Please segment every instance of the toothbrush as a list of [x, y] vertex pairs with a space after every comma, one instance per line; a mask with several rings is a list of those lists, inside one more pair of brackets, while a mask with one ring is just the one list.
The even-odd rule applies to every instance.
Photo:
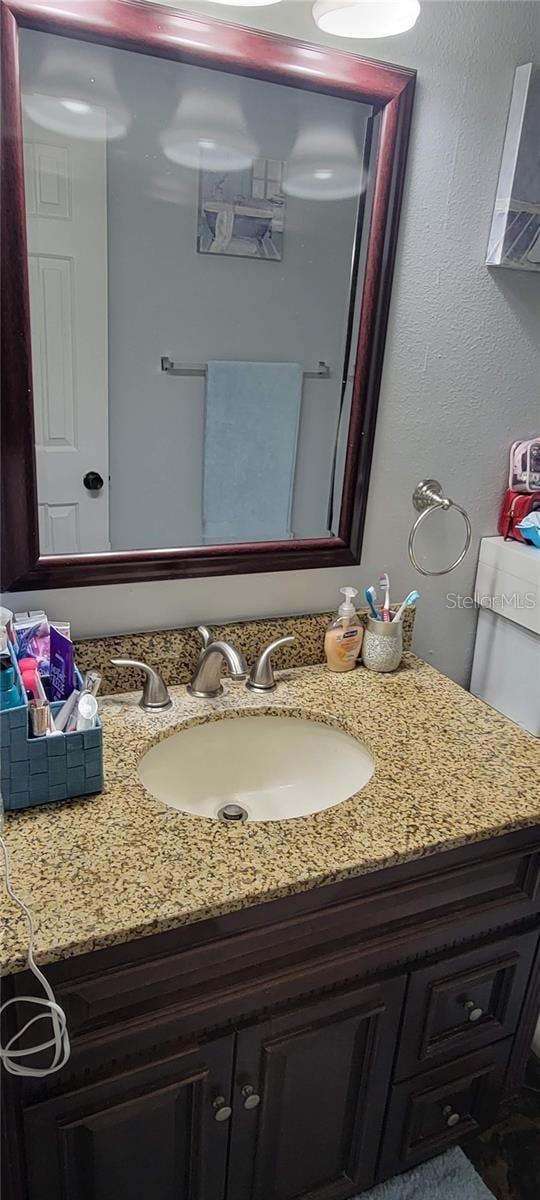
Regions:
[[383, 614], [383, 622], [391, 622], [390, 603], [390, 582], [388, 573], [384, 572], [380, 577], [379, 584], [384, 593]]
[[406, 608], [416, 603], [420, 598], [420, 593], [414, 590], [409, 593], [400, 606], [398, 610], [392, 619], [393, 624], [401, 619], [405, 609]]
[[376, 607], [376, 593], [375, 588], [372, 586], [365, 589], [364, 595], [370, 609], [372, 617], [376, 620], [380, 620], [380, 617]]

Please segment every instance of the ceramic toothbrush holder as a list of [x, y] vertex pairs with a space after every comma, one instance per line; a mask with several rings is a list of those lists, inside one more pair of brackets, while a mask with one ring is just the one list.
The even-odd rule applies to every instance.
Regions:
[[390, 672], [396, 670], [401, 661], [403, 650], [403, 622], [384, 622], [368, 617], [362, 645], [362, 657], [364, 666], [370, 670], [380, 672]]

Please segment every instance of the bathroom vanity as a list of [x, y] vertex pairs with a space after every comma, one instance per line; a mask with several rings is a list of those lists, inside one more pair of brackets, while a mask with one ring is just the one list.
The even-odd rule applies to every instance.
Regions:
[[[349, 1198], [490, 1126], [520, 1086], [540, 1001], [540, 811], [537, 743], [527, 735], [409, 654], [401, 671], [385, 677], [360, 670], [343, 678], [315, 666], [285, 672], [273, 697], [254, 697], [238, 682], [210, 706], [173, 688], [173, 708], [156, 716], [142, 713], [133, 694], [113, 697], [103, 705], [107, 789], [102, 797], [15, 816], [6, 823], [15, 883], [38, 915], [38, 956], [67, 1015], [73, 1053], [64, 1070], [46, 1080], [4, 1080], [7, 1196], [11, 1200], [316, 1200]], [[137, 766], [148, 747], [184, 726], [242, 715], [277, 714], [335, 724], [367, 746], [376, 770], [361, 792], [332, 809], [299, 819], [232, 825], [179, 813], [151, 798], [137, 778]], [[23, 925], [9, 919], [5, 949], [5, 994], [28, 994]]]
[[[77, 646], [78, 667], [99, 665], [106, 690], [118, 677], [110, 659], [143, 659], [167, 674], [173, 704], [161, 713], [140, 710], [137, 674], [103, 704], [104, 794], [22, 811], [5, 819], [13, 883], [36, 917], [36, 953], [67, 1016], [72, 1055], [60, 1072], [43, 1078], [2, 1078], [4, 1200], [346, 1200], [491, 1123], [520, 1085], [540, 1001], [540, 801], [538, 746], [533, 739], [409, 654], [393, 674], [330, 675], [322, 666], [325, 617], [289, 619], [275, 634], [297, 633], [277, 689], [269, 698], [232, 679], [217, 699], [198, 658], [201, 645], [183, 630]], [[415, 84], [413, 70], [133, 0], [2, 0], [2, 187], [4, 584], [12, 590], [127, 583], [359, 564]], [[257, 747], [250, 724], [261, 717], [312, 724], [302, 744], [314, 746], [307, 802], [276, 819], [223, 822], [170, 807], [144, 787], [141, 762], [161, 740], [211, 721], [236, 727], [227, 752], [247, 794], [257, 785]], [[37, 994], [26, 968], [27, 929], [9, 906], [1, 951], [4, 1000]], [[337, 794], [339, 737], [347, 735], [365, 751], [365, 778]], [[268, 639], [263, 621], [242, 632], [241, 648], [251, 668]], [[24, 1003], [7, 1009], [3, 1045], [25, 1020]], [[323, 725], [333, 727], [332, 755], [319, 772]], [[177, 778], [189, 775], [179, 740]], [[197, 668], [198, 684], [190, 697], [183, 686]], [[290, 764], [302, 756], [293, 731]], [[202, 752], [207, 770], [217, 743]]]

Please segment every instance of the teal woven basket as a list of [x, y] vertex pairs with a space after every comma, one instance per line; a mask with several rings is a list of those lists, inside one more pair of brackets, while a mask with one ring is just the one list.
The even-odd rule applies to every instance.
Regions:
[[[0, 782], [5, 812], [25, 809], [74, 797], [98, 793], [103, 790], [103, 733], [100, 721], [92, 730], [38, 738], [29, 736], [29, 711], [24, 689], [14, 654], [10, 651], [24, 702], [19, 706], [0, 712]], [[62, 701], [51, 705], [53, 716], [62, 708]], [[77, 684], [82, 687], [82, 680], [77, 670]]]

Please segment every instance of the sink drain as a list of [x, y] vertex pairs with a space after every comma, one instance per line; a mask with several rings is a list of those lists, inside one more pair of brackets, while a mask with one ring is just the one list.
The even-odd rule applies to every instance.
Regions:
[[248, 813], [246, 809], [239, 805], [233, 803], [229, 803], [220, 808], [217, 815], [219, 820], [226, 822], [242, 822], [248, 820]]

